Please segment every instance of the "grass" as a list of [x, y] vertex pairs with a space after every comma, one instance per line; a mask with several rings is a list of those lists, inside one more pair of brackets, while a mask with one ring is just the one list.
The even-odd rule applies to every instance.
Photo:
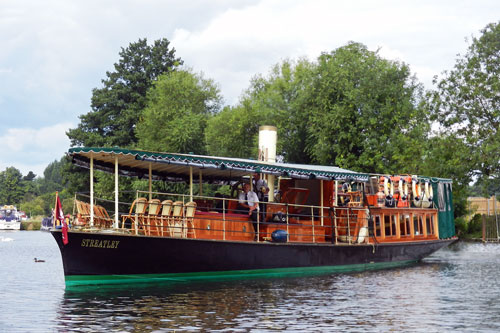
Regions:
[[36, 218], [32, 218], [27, 221], [22, 221], [21, 224], [21, 230], [40, 230], [41, 225], [42, 221], [42, 218], [34, 217]]

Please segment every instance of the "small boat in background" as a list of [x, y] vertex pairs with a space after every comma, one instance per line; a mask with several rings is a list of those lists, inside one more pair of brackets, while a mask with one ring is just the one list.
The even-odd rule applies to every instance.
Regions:
[[21, 223], [20, 220], [18, 212], [16, 207], [12, 205], [5, 205], [0, 207], [0, 230], [20, 230]]
[[53, 221], [53, 217], [51, 216], [49, 217], [47, 217], [43, 218], [41, 223], [40, 230], [43, 231], [50, 231], [50, 229], [54, 226]]

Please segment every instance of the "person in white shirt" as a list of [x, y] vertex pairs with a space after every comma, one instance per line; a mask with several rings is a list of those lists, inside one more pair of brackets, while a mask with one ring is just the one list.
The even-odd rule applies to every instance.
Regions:
[[265, 198], [268, 195], [269, 189], [267, 182], [264, 179], [260, 178], [260, 174], [256, 172], [253, 176], [253, 188], [256, 193], [258, 197], [260, 202], [267, 201]]
[[261, 213], [260, 220], [262, 222], [264, 222], [266, 217], [266, 208], [267, 210], [266, 203], [268, 202], [269, 198], [268, 194], [269, 192], [269, 188], [267, 183], [266, 180], [261, 178], [259, 173], [255, 173], [253, 176], [253, 188], [256, 193], [259, 200], [259, 209]]
[[252, 220], [255, 232], [257, 233], [257, 217], [259, 209], [259, 201], [258, 197], [256, 193], [250, 190], [250, 184], [246, 182], [243, 186], [243, 191], [239, 195], [238, 210], [243, 213], [248, 213]]
[[250, 184], [246, 183], [243, 186], [243, 190], [244, 191], [239, 194], [239, 210], [242, 211], [248, 212], [249, 216], [253, 214], [255, 211], [255, 215], [259, 209], [259, 201], [258, 197], [256, 193], [250, 190]]

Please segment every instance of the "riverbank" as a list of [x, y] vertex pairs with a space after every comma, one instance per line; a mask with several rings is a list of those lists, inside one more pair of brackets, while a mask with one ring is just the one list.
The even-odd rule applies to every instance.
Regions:
[[31, 219], [26, 221], [22, 221], [21, 224], [21, 230], [40, 230], [42, 221], [42, 219], [33, 218]]

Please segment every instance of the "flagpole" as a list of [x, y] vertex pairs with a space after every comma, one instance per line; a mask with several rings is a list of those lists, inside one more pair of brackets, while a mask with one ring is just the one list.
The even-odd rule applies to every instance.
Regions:
[[58, 191], [56, 191], [55, 202], [55, 204], [53, 212], [53, 226], [54, 228], [58, 225], [55, 224], [58, 222], [57, 215], [57, 205]]

